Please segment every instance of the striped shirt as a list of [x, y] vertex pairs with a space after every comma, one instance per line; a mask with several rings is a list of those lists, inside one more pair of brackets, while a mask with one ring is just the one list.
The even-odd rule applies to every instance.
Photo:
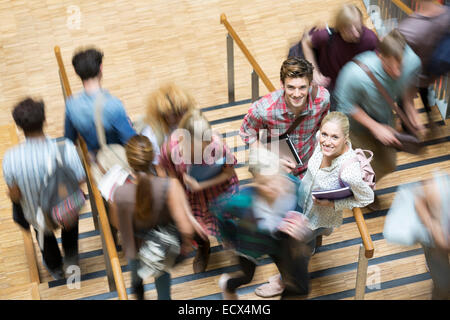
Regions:
[[[46, 137], [44, 138], [27, 138], [25, 142], [18, 145], [8, 150], [5, 154], [2, 165], [4, 179], [9, 187], [17, 186], [20, 190], [21, 194], [21, 198], [20, 203], [22, 207], [26, 220], [36, 228], [38, 227], [36, 221], [36, 214], [38, 206], [40, 188], [43, 183], [44, 178], [48, 171], [48, 158], [56, 159], [57, 145], [56, 140]], [[71, 141], [66, 139], [65, 142], [64, 163], [73, 170], [79, 182], [85, 179], [85, 175], [84, 170], [75, 147]], [[53, 160], [52, 167], [56, 165], [55, 160]]]
[[[240, 131], [240, 135], [244, 142], [248, 144], [253, 143], [258, 139], [260, 129], [266, 129], [268, 137], [276, 137], [284, 134], [295, 120], [296, 115], [287, 108], [284, 96], [284, 90], [281, 89], [268, 94], [253, 104], [244, 118]], [[301, 115], [307, 115], [293, 131], [290, 136], [293, 143], [303, 163], [303, 166], [298, 166], [293, 173], [302, 177], [306, 171], [308, 161], [313, 153], [316, 142], [315, 135], [320, 126], [321, 121], [325, 117], [329, 110], [330, 106], [329, 100], [330, 96], [328, 91], [323, 87], [319, 86], [316, 97], [313, 102], [309, 97], [307, 108]], [[310, 98], [312, 87], [310, 87], [309, 96]]]

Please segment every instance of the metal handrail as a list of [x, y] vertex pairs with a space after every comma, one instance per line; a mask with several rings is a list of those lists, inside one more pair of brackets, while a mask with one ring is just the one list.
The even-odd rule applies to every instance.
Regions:
[[259, 94], [258, 89], [258, 79], [260, 78], [265, 85], [269, 92], [275, 91], [276, 89], [248, 49], [229, 22], [228, 21], [225, 14], [223, 12], [220, 17], [220, 23], [224, 25], [228, 32], [227, 44], [228, 60], [228, 80], [229, 102], [234, 102], [234, 75], [233, 40], [239, 47], [253, 68], [252, 79], [252, 101], [254, 101], [258, 98]]
[[[82, 137], [78, 134], [78, 141], [81, 151], [82, 159], [87, 175], [87, 182], [91, 192], [90, 199], [93, 197], [94, 202], [91, 199], [91, 205], [94, 204], [98, 215], [98, 219], [100, 223], [100, 228], [102, 239], [103, 249], [106, 254], [105, 261], [106, 259], [107, 268], [111, 268], [113, 281], [108, 274], [108, 278], [111, 292], [116, 289], [120, 300], [127, 300], [128, 298], [125, 285], [120, 263], [111, 230], [109, 221], [106, 212], [102, 197], [95, 183], [93, 183], [90, 165], [88, 160], [89, 158], [86, 144]], [[66, 99], [72, 95], [72, 93], [68, 79], [63, 62], [59, 46], [55, 46], [54, 51], [58, 64], [63, 92]]]

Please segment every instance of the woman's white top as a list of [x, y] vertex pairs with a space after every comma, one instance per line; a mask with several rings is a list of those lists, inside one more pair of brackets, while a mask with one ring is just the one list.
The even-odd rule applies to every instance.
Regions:
[[148, 124], [142, 131], [141, 134], [145, 136], [149, 139], [152, 144], [154, 153], [154, 159], [152, 163], [155, 165], [157, 165], [159, 164], [159, 160], [160, 150], [158, 143], [157, 138], [152, 129]]
[[341, 180], [350, 187], [353, 193], [351, 197], [334, 201], [335, 208], [323, 206], [314, 205], [311, 193], [312, 190], [331, 190], [341, 188], [338, 177], [341, 165], [348, 159], [357, 156], [352, 148], [350, 143], [348, 143], [349, 150], [333, 160], [330, 166], [325, 168], [320, 168], [322, 162], [323, 156], [320, 145], [318, 143], [313, 154], [308, 163], [308, 169], [303, 179], [300, 187], [299, 206], [303, 208], [303, 212], [309, 220], [309, 227], [313, 230], [323, 227], [326, 228], [333, 228], [338, 227], [342, 224], [343, 216], [343, 209], [351, 209], [355, 207], [363, 207], [373, 202], [374, 198], [374, 192], [365, 181], [362, 180], [360, 164], [357, 160], [346, 165], [341, 174]]

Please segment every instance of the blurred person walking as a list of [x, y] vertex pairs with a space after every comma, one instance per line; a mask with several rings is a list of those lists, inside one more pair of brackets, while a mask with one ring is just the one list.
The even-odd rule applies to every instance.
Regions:
[[430, 179], [410, 185], [400, 187], [390, 208], [386, 218], [383, 234], [387, 241], [401, 245], [410, 246], [420, 243], [423, 248], [427, 265], [433, 281], [432, 300], [448, 300], [450, 296], [450, 266], [449, 262], [450, 244], [450, 177], [448, 173], [436, 170]]
[[[131, 268], [132, 280], [132, 286], [138, 300], [144, 299], [144, 292], [143, 281], [147, 274], [155, 276], [155, 285], [159, 300], [171, 300], [170, 285], [171, 279], [168, 271], [184, 256], [191, 251], [191, 241], [200, 238], [207, 239], [207, 235], [193, 217], [181, 185], [177, 179], [155, 176], [151, 174], [152, 161], [154, 156], [153, 147], [148, 138], [142, 135], [136, 135], [129, 140], [126, 146], [126, 152], [129, 163], [133, 170], [134, 182], [126, 184], [117, 188], [111, 208], [112, 214], [117, 218], [118, 226], [116, 226], [120, 232], [125, 255]], [[164, 234], [170, 241], [164, 242], [160, 236]], [[149, 238], [155, 242], [146, 243]], [[169, 248], [164, 247], [172, 241]]]
[[[371, 51], [362, 53], [344, 66], [338, 78], [335, 92], [338, 104], [337, 109], [350, 117], [350, 139], [354, 147], [371, 150], [374, 154], [372, 165], [378, 182], [385, 176], [395, 170], [396, 164], [396, 148], [401, 148], [402, 144], [394, 131], [395, 125], [393, 109], [383, 94], [377, 87], [366, 71], [361, 68], [366, 66], [385, 90], [393, 102], [402, 99], [407, 118], [419, 134], [423, 134], [424, 127], [420, 122], [418, 113], [414, 106], [414, 102], [410, 93], [414, 89], [414, 85], [421, 67], [420, 59], [407, 44], [403, 36], [395, 29], [382, 39], [376, 52]], [[377, 208], [377, 198], [373, 207]]]
[[[78, 217], [73, 228], [61, 228], [62, 245], [64, 252], [64, 261], [63, 259], [55, 235], [49, 226], [39, 221], [38, 212], [41, 205], [40, 200], [41, 190], [46, 185], [45, 181], [48, 177], [50, 168], [55, 168], [58, 152], [65, 167], [70, 169], [80, 184], [84, 182], [85, 178], [84, 170], [75, 147], [71, 141], [66, 139], [60, 143], [44, 134], [43, 128], [45, 120], [45, 107], [43, 102], [28, 98], [23, 100], [14, 107], [12, 114], [16, 125], [23, 130], [26, 141], [8, 150], [5, 154], [2, 165], [3, 175], [9, 190], [9, 196], [13, 202], [13, 207], [15, 219], [23, 228], [28, 229], [30, 225], [34, 228], [45, 266], [54, 279], [64, 279], [64, 272], [70, 265], [79, 265], [78, 246]], [[63, 145], [64, 154], [61, 154], [59, 144]]]

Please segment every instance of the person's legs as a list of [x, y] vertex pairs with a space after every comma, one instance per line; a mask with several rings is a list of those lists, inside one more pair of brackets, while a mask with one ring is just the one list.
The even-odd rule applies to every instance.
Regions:
[[425, 256], [430, 272], [433, 282], [433, 287], [432, 300], [448, 300], [450, 296], [450, 269], [449, 258], [448, 253], [444, 251], [437, 248], [432, 248], [423, 246]]
[[[60, 279], [64, 278], [64, 274], [62, 268], [63, 264], [62, 263], [62, 257], [58, 245], [56, 238], [53, 233], [49, 234], [44, 234], [43, 241], [43, 248], [41, 251], [43, 259], [44, 264], [48, 270], [51, 275], [56, 279]], [[35, 228], [36, 236], [39, 239], [39, 233]]]
[[164, 272], [159, 277], [155, 278], [155, 285], [158, 297], [158, 300], [171, 300], [171, 277], [170, 273]]
[[421, 98], [423, 104], [426, 112], [429, 113], [431, 112], [431, 108], [429, 104], [428, 95], [429, 92], [428, 87], [420, 87], [419, 90], [419, 94]]
[[394, 171], [396, 167], [396, 150], [391, 147], [385, 146], [368, 132], [360, 132], [350, 131], [350, 140], [352, 144], [353, 149], [359, 148], [368, 150], [372, 151], [374, 155], [372, 160], [371, 165], [374, 170], [376, 177], [376, 182], [378, 182], [385, 176], [390, 173]]
[[144, 294], [143, 279], [139, 276], [137, 272], [139, 267], [139, 260], [137, 259], [128, 259], [128, 264], [130, 268], [131, 274], [131, 284], [137, 300], [144, 300]]
[[223, 274], [219, 282], [219, 286], [223, 291], [224, 299], [226, 300], [233, 299], [237, 299], [236, 289], [242, 285], [249, 283], [253, 278], [256, 267], [255, 263], [245, 257], [239, 256], [239, 263], [242, 273], [243, 274], [232, 278], [227, 274]]
[[206, 269], [209, 260], [210, 250], [210, 244], [209, 240], [203, 240], [200, 236], [196, 234], [194, 237], [194, 241], [198, 244], [197, 252], [196, 256], [193, 261], [193, 265], [194, 273], [204, 272]]
[[20, 203], [16, 203], [12, 202], [13, 208], [13, 220], [24, 229], [27, 231], [29, 231], [30, 224], [29, 226], [29, 224], [26, 220], [21, 206]]
[[79, 265], [78, 246], [78, 237], [79, 233], [78, 222], [72, 229], [68, 230], [61, 230], [62, 245], [64, 250], [64, 263], [66, 268], [71, 265]]
[[293, 296], [306, 295], [309, 291], [309, 279], [308, 266], [310, 258], [310, 247], [306, 243], [297, 241], [289, 237], [282, 240], [280, 248], [280, 254], [270, 256], [275, 263], [280, 272], [282, 280], [284, 284], [284, 288], [281, 299]]

